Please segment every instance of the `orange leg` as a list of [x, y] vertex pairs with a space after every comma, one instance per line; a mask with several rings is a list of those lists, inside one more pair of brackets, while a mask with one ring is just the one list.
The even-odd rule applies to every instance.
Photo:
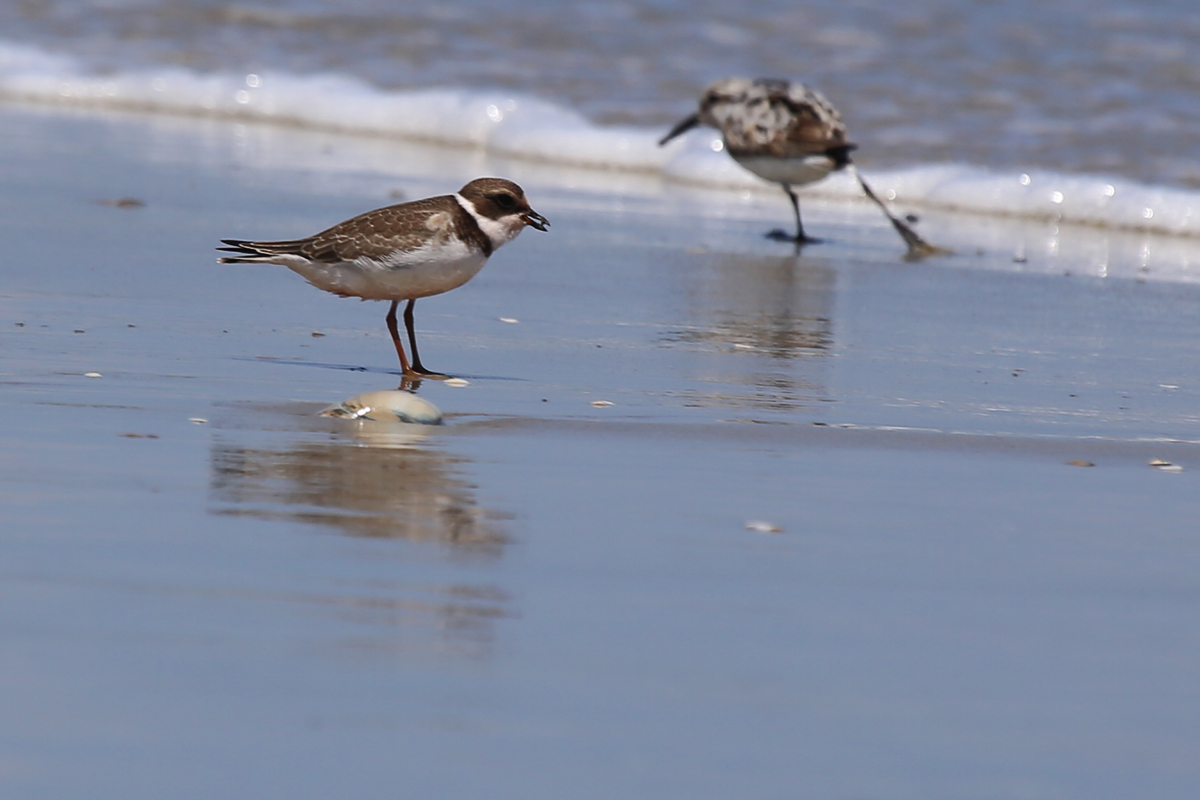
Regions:
[[[403, 345], [399, 336], [396, 313], [398, 302], [394, 300], [391, 304], [389, 311], [386, 317], [386, 323], [401, 363], [402, 371], [403, 375], [409, 375], [413, 373], [406, 355]], [[406, 323], [409, 315], [406, 310]], [[411, 300], [409, 308], [411, 310]]]
[[416, 299], [410, 299], [407, 303], [404, 314], [404, 318], [407, 336], [412, 354], [411, 365], [407, 357], [399, 335], [396, 312], [399, 301], [392, 301], [386, 320], [388, 328], [401, 363], [403, 374], [407, 376], [438, 377], [446, 377], [445, 375], [426, 369], [421, 362], [416, 341], [413, 311]]

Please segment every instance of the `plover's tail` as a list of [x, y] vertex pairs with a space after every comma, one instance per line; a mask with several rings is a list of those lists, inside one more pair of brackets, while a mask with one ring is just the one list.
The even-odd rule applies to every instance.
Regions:
[[217, 250], [235, 253], [234, 257], [220, 257], [217, 263], [272, 263], [281, 255], [298, 255], [307, 240], [263, 242], [254, 242], [245, 240], [223, 239], [222, 243], [230, 246], [217, 248]]

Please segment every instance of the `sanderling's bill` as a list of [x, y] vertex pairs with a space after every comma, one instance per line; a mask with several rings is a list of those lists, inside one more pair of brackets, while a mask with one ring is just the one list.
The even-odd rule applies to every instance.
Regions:
[[[423, 367], [418, 353], [413, 321], [415, 299], [439, 294], [461, 286], [477, 274], [495, 250], [517, 236], [527, 226], [544, 232], [550, 223], [530, 207], [520, 186], [500, 178], [479, 178], [465, 185], [458, 193], [419, 200], [369, 211], [308, 238], [284, 241], [221, 240], [229, 247], [217, 248], [237, 255], [217, 259], [221, 263], [273, 263], [288, 267], [316, 287], [344, 297], [391, 301], [386, 321], [405, 376], [444, 377]], [[412, 355], [410, 364], [398, 333], [396, 310], [401, 300], [406, 300], [404, 319]]]
[[798, 198], [793, 188], [821, 180], [834, 171], [850, 166], [868, 197], [878, 204], [907, 243], [910, 256], [923, 256], [945, 251], [927, 244], [908, 226], [893, 215], [868, 186], [851, 164], [850, 152], [857, 147], [846, 139], [846, 128], [839, 113], [820, 92], [803, 84], [774, 79], [727, 78], [713, 83], [704, 92], [697, 111], [676, 124], [658, 143], [663, 145], [692, 128], [703, 125], [715, 128], [722, 134], [726, 151], [744, 168], [764, 179], [781, 185], [793, 206], [796, 228], [794, 236], [774, 230], [768, 236], [802, 245], [821, 241], [806, 235], [802, 224]]

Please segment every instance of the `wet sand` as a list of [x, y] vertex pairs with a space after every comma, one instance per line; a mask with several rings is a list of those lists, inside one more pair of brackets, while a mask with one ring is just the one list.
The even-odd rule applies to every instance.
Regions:
[[[960, 255], [916, 264], [873, 208], [805, 198], [806, 227], [830, 241], [798, 255], [760, 236], [789, 217], [781, 194], [708, 194], [634, 175], [573, 173], [450, 151], [273, 129], [0, 106], [0, 222], [4, 235], [0, 305], [3, 564], [0, 568], [0, 784], [6, 797], [656, 797], [1057, 798], [1191, 797], [1200, 781], [1195, 664], [1199, 651], [1200, 287], [1191, 273], [1200, 245], [1184, 240], [926, 213], [918, 229]], [[417, 391], [446, 412], [446, 426], [384, 433], [316, 415], [325, 405], [399, 383], [380, 304], [341, 300], [317, 291], [283, 268], [216, 265], [218, 238], [302, 236], [371, 207], [451, 190], [482, 173], [515, 178], [554, 227], [522, 234], [463, 289], [416, 304], [424, 361], [469, 380], [467, 387], [425, 381]]]

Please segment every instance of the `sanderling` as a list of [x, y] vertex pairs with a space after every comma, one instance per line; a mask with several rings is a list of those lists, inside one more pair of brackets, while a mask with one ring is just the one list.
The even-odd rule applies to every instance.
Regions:
[[798, 197], [792, 188], [821, 180], [832, 172], [849, 166], [868, 197], [880, 207], [908, 245], [910, 256], [929, 255], [945, 251], [928, 244], [903, 222], [895, 217], [869, 187], [851, 164], [850, 152], [857, 147], [846, 139], [846, 128], [839, 113], [819, 91], [799, 83], [775, 79], [757, 79], [727, 78], [713, 83], [704, 92], [697, 111], [680, 121], [659, 142], [660, 147], [693, 127], [704, 125], [716, 128], [722, 135], [724, 147], [735, 161], [754, 174], [782, 186], [793, 207], [797, 231], [792, 236], [776, 229], [768, 236], [802, 245], [821, 241], [806, 235], [802, 224]]
[[[392, 301], [385, 319], [405, 376], [444, 377], [423, 367], [418, 353], [413, 323], [415, 299], [443, 293], [462, 285], [477, 274], [495, 250], [517, 236], [527, 225], [544, 232], [550, 223], [530, 207], [520, 186], [500, 178], [479, 178], [465, 185], [458, 193], [389, 206], [364, 213], [308, 238], [285, 241], [222, 240], [228, 247], [218, 248], [238, 255], [220, 258], [219, 263], [273, 263], [288, 267], [316, 287], [340, 296]], [[403, 315], [413, 359], [410, 364], [398, 333], [396, 311], [401, 300], [408, 301]]]

